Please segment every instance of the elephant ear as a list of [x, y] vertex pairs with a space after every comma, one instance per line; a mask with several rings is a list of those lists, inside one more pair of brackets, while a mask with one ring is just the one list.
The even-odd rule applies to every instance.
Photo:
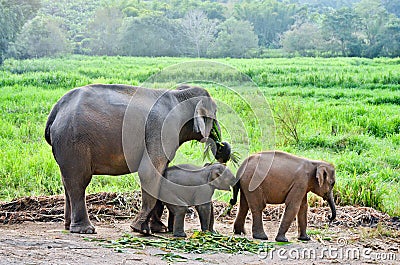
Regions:
[[324, 183], [325, 180], [326, 182], [326, 177], [328, 173], [327, 170], [328, 169], [324, 166], [321, 166], [321, 165], [317, 167], [316, 173], [316, 177], [318, 181], [319, 186], [322, 187]]
[[221, 168], [220, 168], [218, 163], [213, 163], [215, 164], [209, 164], [204, 166], [206, 167], [210, 167], [208, 168], [209, 172], [207, 179], [208, 182], [211, 182], [215, 180], [219, 177], [222, 172]]
[[203, 100], [200, 100], [197, 104], [195, 109], [194, 116], [194, 131], [197, 133], [202, 133], [200, 134], [204, 137], [207, 137], [206, 132], [206, 126], [204, 117], [206, 117], [207, 111], [207, 110], [204, 105]]
[[226, 168], [219, 164], [214, 164], [212, 170], [210, 170], [210, 173], [208, 177], [208, 183], [211, 183], [211, 185], [220, 190], [230, 190], [230, 187], [223, 178], [220, 178], [225, 169]]

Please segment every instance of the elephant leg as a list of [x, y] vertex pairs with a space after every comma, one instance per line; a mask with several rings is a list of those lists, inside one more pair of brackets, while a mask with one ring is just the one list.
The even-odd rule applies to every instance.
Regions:
[[237, 234], [246, 234], [245, 231], [244, 227], [246, 218], [249, 208], [245, 195], [244, 195], [242, 191], [240, 194], [240, 200], [238, 213], [234, 223], [234, 233]]
[[310, 239], [306, 232], [307, 224], [307, 213], [308, 209], [307, 194], [306, 194], [303, 199], [301, 203], [299, 211], [297, 216], [298, 226], [298, 231], [299, 235], [298, 239], [301, 240], [305, 241], [309, 241]]
[[264, 231], [262, 219], [262, 212], [264, 208], [256, 208], [250, 207], [252, 215], [252, 220], [253, 218], [252, 225], [252, 230], [253, 238], [258, 239], [267, 240], [268, 238]]
[[289, 193], [285, 202], [286, 208], [285, 206], [285, 211], [279, 228], [277, 236], [275, 240], [279, 242], [288, 242], [288, 240], [285, 235], [297, 214], [298, 214], [300, 207], [302, 201], [299, 200], [299, 196], [298, 195], [293, 193]]
[[167, 231], [167, 227], [161, 222], [161, 218], [164, 210], [164, 206], [162, 202], [163, 201], [157, 200], [157, 202], [155, 208], [154, 208], [152, 213], [151, 216], [150, 226], [151, 232], [165, 232]]
[[[91, 234], [95, 233], [95, 229], [89, 220], [86, 206], [85, 195], [85, 190], [91, 179], [91, 175], [84, 176], [71, 178], [68, 174], [63, 174], [63, 181], [67, 196], [65, 197], [69, 198], [69, 202], [70, 203], [66, 202], [66, 208], [69, 203], [70, 212], [70, 222], [69, 229], [71, 233]], [[68, 213], [68, 209], [66, 209], [66, 216]], [[68, 219], [67, 217], [66, 222], [67, 226]]]
[[134, 221], [131, 225], [132, 230], [146, 235], [150, 234], [151, 231], [149, 226], [149, 222], [153, 210], [156, 206], [159, 194], [162, 179], [162, 175], [165, 169], [168, 162], [166, 158], [151, 159], [147, 156], [143, 158], [140, 164], [138, 172], [141, 184], [142, 200], [142, 204], [141, 209], [137, 215]]
[[141, 190], [142, 194], [142, 207], [131, 226], [132, 230], [143, 234], [150, 234], [149, 220], [151, 216], [152, 210], [156, 205], [157, 201], [158, 200], [149, 194], [142, 188]]
[[65, 195], [65, 201], [64, 214], [64, 218], [65, 230], [70, 230], [71, 218], [71, 209], [70, 198], [68, 194], [67, 190], [64, 185]]
[[175, 215], [171, 212], [173, 211], [169, 211], [168, 218], [168, 232], [173, 232], [174, 225], [174, 221]]
[[215, 232], [213, 226], [214, 228], [214, 209], [213, 204], [214, 203], [210, 202], [211, 205], [210, 216], [209, 228], [208, 229], [209, 231], [214, 233]]
[[186, 237], [186, 233], [184, 231], [184, 220], [186, 212], [188, 208], [189, 207], [183, 206], [173, 206], [175, 207], [174, 214], [174, 220], [173, 233], [174, 237]]
[[200, 222], [202, 231], [209, 231], [211, 212], [211, 203], [204, 203], [206, 204], [196, 206], [196, 209], [199, 215]]

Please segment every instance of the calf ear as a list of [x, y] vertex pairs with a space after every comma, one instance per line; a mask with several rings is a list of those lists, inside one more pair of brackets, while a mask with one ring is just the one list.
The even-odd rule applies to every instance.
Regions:
[[221, 171], [218, 167], [215, 167], [211, 170], [210, 171], [208, 178], [208, 182], [211, 182], [215, 180], [220, 176], [222, 172]]
[[319, 186], [322, 187], [324, 183], [325, 180], [326, 182], [327, 171], [326, 167], [321, 165], [317, 167], [316, 173], [316, 177], [318, 181]]
[[211, 185], [217, 189], [221, 190], [225, 190], [229, 191], [230, 189], [230, 184], [225, 177], [221, 177], [222, 174], [225, 169], [221, 168], [222, 167], [218, 167], [210, 171], [209, 181], [210, 185]]

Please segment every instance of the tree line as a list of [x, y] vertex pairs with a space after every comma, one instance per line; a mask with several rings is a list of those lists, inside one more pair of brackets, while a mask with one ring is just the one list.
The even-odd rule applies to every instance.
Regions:
[[400, 56], [400, 1], [380, 0], [266, 0], [259, 1], [223, 0], [216, 1], [190, 0], [145, 1], [141, 0], [10, 0], [0, 0], [0, 62], [7, 57], [26, 58], [71, 54], [141, 56], [233, 57], [264, 57], [271, 56], [271, 49], [279, 49], [279, 54], [309, 56], [356, 56], [373, 58], [380, 56], [395, 57]]

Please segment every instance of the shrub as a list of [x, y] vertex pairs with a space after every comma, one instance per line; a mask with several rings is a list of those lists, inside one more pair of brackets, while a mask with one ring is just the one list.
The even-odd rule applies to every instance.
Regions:
[[275, 101], [271, 106], [276, 124], [277, 132], [282, 138], [285, 143], [289, 143], [293, 142], [296, 144], [298, 144], [300, 140], [300, 136], [299, 134], [300, 128], [304, 122], [304, 111], [301, 103], [299, 99], [291, 100], [287, 98], [282, 98]]
[[373, 136], [381, 138], [387, 137], [389, 135], [396, 134], [400, 133], [400, 118], [398, 117], [389, 117], [386, 119], [382, 120], [380, 117], [376, 118], [369, 118], [365, 117], [365, 118], [359, 120], [359, 122], [360, 126], [364, 127], [367, 133]]
[[299, 143], [298, 146], [305, 149], [320, 148], [329, 149], [337, 153], [347, 151], [353, 151], [360, 154], [371, 147], [371, 144], [364, 140], [362, 136], [353, 135], [336, 137], [325, 137], [321, 135], [317, 135], [311, 137], [302, 139]]
[[336, 186], [338, 190], [338, 200], [341, 205], [356, 205], [376, 208], [376, 209], [380, 210], [384, 210], [383, 202], [385, 197], [388, 192], [387, 188], [383, 184], [376, 174], [365, 174], [361, 175], [353, 174], [353, 177], [341, 179], [340, 184]]

